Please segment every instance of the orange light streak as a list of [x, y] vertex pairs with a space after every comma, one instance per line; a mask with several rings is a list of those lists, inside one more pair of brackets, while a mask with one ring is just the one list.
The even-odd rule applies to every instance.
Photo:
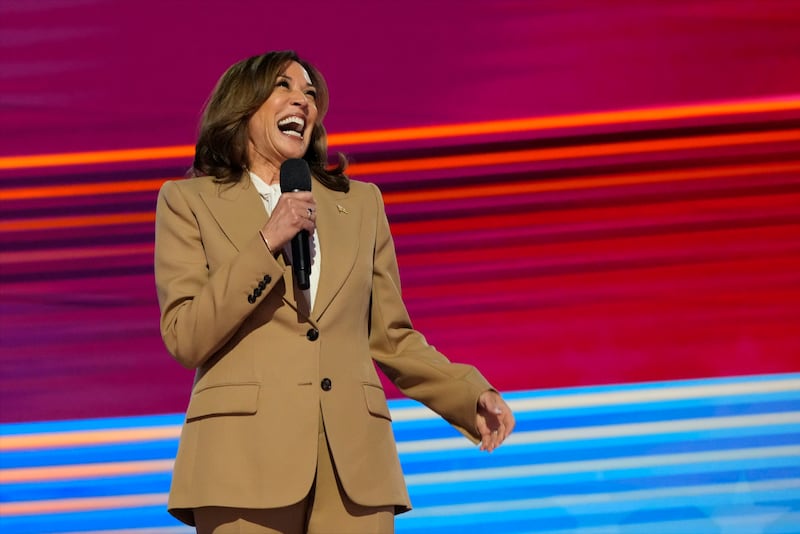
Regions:
[[[534, 162], [568, 158], [575, 159], [591, 157], [678, 150], [682, 150], [796, 141], [800, 140], [800, 129], [780, 132], [769, 132], [757, 134], [734, 134], [653, 141], [638, 141], [545, 149], [533, 149], [482, 154], [475, 154], [351, 164], [348, 170], [351, 175], [377, 174], [455, 168]], [[137, 181], [17, 188], [0, 190], [0, 200], [23, 200], [136, 192], [157, 191], [168, 178]], [[12, 225], [11, 231], [30, 228], [20, 228]], [[78, 224], [64, 223], [73, 226]]]
[[131, 508], [161, 505], [167, 505], [167, 494], [163, 494], [146, 494], [122, 496], [78, 498], [14, 502], [4, 502], [0, 510], [0, 516], [32, 515], [37, 514], [46, 514], [95, 510], [105, 510], [121, 508]]
[[383, 174], [401, 172], [412, 172], [468, 167], [477, 167], [503, 164], [524, 163], [562, 159], [572, 159], [629, 154], [724, 147], [795, 141], [800, 141], [800, 130], [789, 130], [778, 132], [732, 134], [674, 139], [638, 141], [552, 148], [544, 148], [490, 153], [486, 154], [474, 154], [352, 164], [349, 169], [353, 175], [360, 174]]
[[749, 114], [800, 110], [800, 95], [791, 95], [786, 97], [770, 100], [753, 100], [664, 107], [647, 108], [551, 116], [421, 127], [389, 129], [335, 134], [329, 135], [331, 145], [353, 145], [453, 137], [460, 137], [530, 131], [538, 131], [576, 127], [608, 125], [655, 121], [686, 119], [730, 115], [749, 115]]
[[57, 465], [38, 467], [4, 469], [0, 470], [0, 483], [43, 482], [47, 481], [109, 477], [166, 472], [171, 471], [174, 464], [174, 460], [146, 460], [142, 461], [116, 462], [93, 464], [69, 465]]
[[[527, 131], [531, 132], [576, 127], [610, 125], [641, 122], [685, 119], [731, 115], [748, 115], [760, 113], [800, 111], [800, 95], [787, 95], [779, 98], [636, 109], [560, 115], [554, 116], [464, 123], [343, 133], [329, 135], [329, 144], [332, 148], [345, 145], [366, 145], [390, 142], [445, 138], [453, 138]], [[0, 170], [65, 166], [177, 159], [191, 159], [194, 154], [194, 145], [177, 145], [173, 146], [47, 154], [8, 156], [0, 157]]]
[[40, 187], [9, 188], [0, 190], [0, 201], [25, 200], [66, 197], [85, 196], [156, 191], [168, 178], [156, 179], [133, 181], [94, 183], [65, 185], [51, 185]]
[[155, 212], [144, 212], [142, 213], [132, 213], [60, 217], [13, 220], [0, 222], [0, 232], [10, 232], [83, 227], [148, 223], [155, 223]]
[[[642, 204], [641, 210], [629, 207], [622, 211], [619, 206], [590, 208], [583, 206], [575, 210], [567, 209], [553, 211], [547, 210], [539, 212], [532, 210], [521, 213], [493, 213], [489, 215], [474, 215], [437, 220], [435, 226], [428, 220], [408, 221], [392, 223], [392, 235], [396, 237], [407, 235], [441, 234], [454, 232], [475, 231], [483, 231], [506, 228], [531, 227], [543, 224], [559, 224], [591, 221], [592, 225], [596, 228], [608, 222], [624, 225], [632, 217], [646, 217], [652, 221], [657, 217], [681, 218], [681, 210], [692, 209], [693, 213], [715, 211], [727, 209], [729, 214], [740, 209], [753, 210], [759, 208], [763, 209], [763, 214], [794, 213], [800, 218], [800, 188], [797, 193], [786, 193], [761, 197], [749, 197], [745, 203], [739, 196], [712, 201], [706, 199], [698, 200], [682, 200], [677, 206], [673, 201]], [[721, 214], [717, 217], [726, 218], [727, 214]]]
[[[544, 182], [538, 181], [464, 186], [405, 192], [388, 192], [383, 194], [385, 204], [390, 205], [483, 197], [490, 197], [633, 185], [769, 174], [800, 172], [800, 163], [771, 163], [765, 164], [651, 172], [628, 174], [614, 174]], [[153, 223], [155, 219], [154, 211], [143, 213], [32, 219], [0, 222], [0, 231], [10, 232], [77, 227], [147, 223]], [[106, 248], [101, 251], [86, 249], [86, 258], [96, 254], [100, 256], [151, 253], [147, 250], [110, 252]], [[9, 253], [0, 256], [0, 261], [18, 263], [30, 260], [24, 253]], [[52, 258], [43, 256], [40, 260], [47, 261], [65, 254], [74, 257], [69, 251], [51, 251], [40, 254], [53, 254]]]
[[384, 204], [398, 204], [484, 197], [502, 196], [608, 187], [681, 181], [779, 173], [800, 171], [800, 163], [774, 163], [747, 166], [725, 167], [628, 174], [613, 174], [587, 178], [567, 179], [548, 182], [525, 182], [454, 187], [405, 192], [388, 192], [383, 194]]
[[153, 243], [144, 245], [131, 245], [96, 247], [88, 247], [55, 249], [51, 250], [43, 249], [15, 252], [0, 252], [0, 264], [36, 263], [54, 261], [75, 260], [93, 258], [141, 255], [152, 255], [154, 250]]
[[4, 170], [28, 168], [38, 168], [79, 165], [87, 165], [111, 163], [192, 158], [194, 154], [194, 145], [178, 145], [176, 146], [158, 147], [65, 153], [12, 156], [0, 157], [0, 170]]
[[179, 424], [166, 426], [107, 430], [96, 430], [0, 436], [0, 451], [14, 451], [32, 449], [55, 448], [146, 441], [173, 439], [178, 439], [181, 428]]

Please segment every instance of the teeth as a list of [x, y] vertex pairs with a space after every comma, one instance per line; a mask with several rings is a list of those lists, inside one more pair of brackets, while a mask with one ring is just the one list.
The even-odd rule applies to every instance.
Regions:
[[284, 126], [290, 124], [295, 124], [299, 125], [301, 129], [305, 127], [305, 120], [299, 117], [291, 116], [286, 118], [279, 121], [278, 124], [280, 126]]
[[288, 130], [280, 132], [286, 135], [293, 136], [301, 139], [303, 138], [302, 133], [291, 130]]

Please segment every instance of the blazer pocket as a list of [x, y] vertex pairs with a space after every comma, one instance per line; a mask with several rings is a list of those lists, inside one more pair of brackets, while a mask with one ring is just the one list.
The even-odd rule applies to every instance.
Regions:
[[187, 421], [203, 417], [219, 415], [251, 415], [257, 413], [260, 383], [231, 383], [206, 386], [193, 393], [186, 414]]
[[367, 410], [373, 415], [384, 418], [390, 421], [392, 420], [383, 388], [380, 386], [366, 383], [362, 385], [364, 393]]

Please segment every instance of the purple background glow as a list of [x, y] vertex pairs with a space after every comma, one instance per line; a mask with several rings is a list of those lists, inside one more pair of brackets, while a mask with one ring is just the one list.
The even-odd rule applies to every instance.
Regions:
[[0, 155], [9, 155], [192, 144], [200, 109], [218, 77], [229, 65], [245, 57], [273, 49], [294, 49], [321, 69], [331, 86], [332, 105], [326, 125], [330, 133], [656, 106], [798, 93], [800, 89], [800, 12], [796, 1], [731, 1], [609, 2], [577, 1], [413, 0], [397, 3], [307, 1], [302, 3], [237, 0], [226, 2], [183, 0], [5, 0], [0, 8], [2, 35], [2, 106], [0, 110]]
[[[423, 139], [399, 145], [358, 145], [346, 148], [357, 165], [441, 156], [496, 155], [515, 150], [569, 148], [572, 155], [548, 159], [399, 172], [355, 172], [355, 178], [380, 184], [396, 240], [406, 299], [414, 322], [436, 346], [454, 359], [478, 365], [496, 386], [505, 390], [603, 383], [797, 371], [800, 351], [800, 104], [785, 113], [700, 118], [659, 124], [637, 122], [476, 138]], [[233, 62], [267, 50], [293, 48], [323, 71], [331, 88], [332, 106], [325, 126], [333, 133], [737, 100], [789, 99], [800, 103], [800, 14], [795, 1], [664, 2], [492, 1], [366, 3], [231, 1], [5, 0], [0, 7], [0, 157], [192, 144], [201, 107], [217, 78]], [[152, 221], [157, 185], [124, 194], [55, 194], [56, 188], [180, 178], [191, 161], [182, 159], [104, 165], [0, 170], [2, 185], [0, 327], [0, 422], [183, 411], [192, 375], [172, 361], [161, 344], [152, 273]], [[588, 158], [582, 153], [600, 146], [653, 141], [648, 147]], [[438, 188], [473, 190], [461, 198], [431, 199]], [[726, 135], [740, 139], [701, 149], [692, 144]], [[95, 221], [103, 215], [124, 217], [124, 222], [75, 223], [70, 216]], [[43, 197], [12, 198], [27, 188], [42, 188]], [[661, 150], [660, 141], [687, 141], [685, 148]], [[480, 186], [508, 185], [503, 194], [484, 194]], [[676, 178], [648, 182], [646, 178], [660, 172], [676, 172]], [[615, 176], [631, 180], [624, 186], [607, 185]], [[553, 184], [552, 191], [524, 189]]]

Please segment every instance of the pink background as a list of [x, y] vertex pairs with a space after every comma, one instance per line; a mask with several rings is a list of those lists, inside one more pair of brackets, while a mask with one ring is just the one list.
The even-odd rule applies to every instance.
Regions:
[[[507, 390], [800, 370], [800, 171], [800, 10], [790, 1], [670, 2], [459, 1], [386, 3], [45, 0], [5, 0], [0, 8], [0, 170], [2, 267], [0, 374], [0, 422], [172, 412], [184, 409], [193, 375], [171, 360], [160, 342], [152, 271], [152, 214], [159, 182], [180, 177], [191, 161], [184, 157], [94, 165], [12, 165], [15, 156], [193, 144], [200, 109], [218, 76], [234, 61], [266, 50], [293, 48], [324, 71], [333, 98], [326, 126], [333, 133], [681, 106], [696, 103], [787, 101], [780, 112], [700, 114], [690, 119], [649, 121], [629, 117], [592, 126], [563, 126], [481, 136], [418, 137], [406, 142], [338, 145], [354, 159], [353, 177], [381, 185], [396, 240], [408, 306], [417, 327], [451, 359], [477, 364], [497, 387]], [[456, 162], [447, 167], [385, 172], [369, 164], [474, 154], [502, 157], [494, 164]], [[623, 147], [609, 155], [587, 157], [597, 147], [664, 141], [686, 142], [682, 149]], [[124, 182], [145, 184], [134, 192], [81, 192], [80, 186]], [[513, 162], [503, 154], [526, 150], [544, 154], [561, 146], [572, 154]], [[677, 176], [653, 181], [641, 177], [669, 171]], [[506, 185], [506, 191], [484, 192], [481, 186]], [[624, 185], [608, 186], [609, 177], [625, 177]]]

